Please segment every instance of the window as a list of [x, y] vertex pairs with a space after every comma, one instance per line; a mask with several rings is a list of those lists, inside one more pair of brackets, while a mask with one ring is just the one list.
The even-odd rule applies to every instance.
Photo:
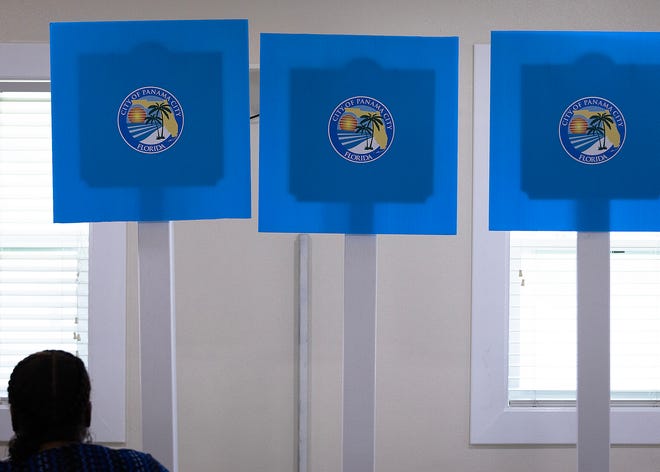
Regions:
[[0, 91], [0, 340], [0, 399], [6, 401], [9, 376], [16, 363], [30, 353], [46, 348], [67, 350], [77, 355], [87, 364], [88, 358], [88, 330], [87, 326], [88, 290], [88, 252], [89, 224], [56, 225], [52, 223], [52, 205], [50, 119], [50, 94], [46, 92], [16, 92]]
[[[125, 438], [125, 224], [52, 224], [52, 188], [50, 144], [50, 99], [48, 77], [49, 52], [46, 45], [0, 44], [0, 398], [6, 398], [7, 379], [16, 362], [31, 352], [48, 348], [64, 349], [78, 354], [88, 366], [92, 383], [93, 418], [91, 432], [96, 441], [123, 442]], [[0, 440], [8, 440], [12, 433], [6, 401], [0, 404]]]
[[[521, 384], [519, 367], [516, 363], [516, 349], [522, 349], [515, 335], [520, 333], [520, 324], [515, 318], [509, 319], [509, 305], [521, 302], [520, 293], [513, 285], [520, 285], [526, 276], [526, 269], [509, 267], [510, 247], [524, 259], [525, 244], [521, 244], [520, 234], [488, 231], [488, 194], [489, 46], [475, 46], [474, 143], [473, 257], [471, 427], [471, 442], [477, 444], [570, 444], [576, 442], [577, 417], [570, 393], [575, 384], [562, 379], [550, 387], [547, 383]], [[612, 387], [617, 390], [614, 399], [637, 400], [625, 408], [615, 402], [611, 414], [611, 441], [615, 444], [657, 444], [660, 440], [660, 408], [650, 407], [655, 404], [654, 388], [649, 385], [617, 386], [617, 348], [612, 347]], [[653, 264], [657, 257], [647, 242], [631, 241], [629, 234], [626, 248], [637, 245], [635, 250], [613, 254], [611, 275], [612, 293], [616, 295], [617, 278], [625, 276], [624, 265], [641, 252], [646, 252], [645, 259]], [[551, 246], [565, 261], [563, 267], [576, 266], [571, 260], [572, 235], [563, 233], [563, 247], [555, 239]], [[571, 292], [573, 285], [564, 284], [565, 296], [575, 299]], [[568, 363], [574, 365], [574, 354], [568, 349]], [[528, 236], [543, 238], [548, 236], [538, 232]], [[613, 339], [616, 329], [616, 320], [613, 316], [612, 323]], [[563, 379], [574, 379], [575, 375], [570, 371]], [[612, 239], [615, 252], [623, 250], [615, 246], [616, 240], [614, 235]], [[616, 299], [612, 303], [612, 312], [616, 313]], [[575, 323], [571, 320], [567, 320], [564, 328]], [[507, 287], [513, 278], [511, 294]], [[509, 352], [514, 362], [509, 365]], [[651, 239], [655, 235], [638, 236]], [[557, 270], [563, 270], [560, 263]]]
[[[576, 233], [564, 232], [510, 232], [509, 285], [509, 404], [513, 406], [541, 406], [574, 405], [576, 393], [576, 243]], [[656, 233], [611, 233], [611, 396], [613, 403], [619, 406], [657, 406], [660, 389], [660, 235]]]

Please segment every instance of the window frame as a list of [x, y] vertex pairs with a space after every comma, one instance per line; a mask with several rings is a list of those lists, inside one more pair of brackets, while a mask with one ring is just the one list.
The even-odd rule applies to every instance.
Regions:
[[[126, 259], [127, 225], [122, 222], [107, 223], [91, 223], [89, 235], [89, 348], [88, 368], [92, 384], [92, 422], [90, 431], [94, 441], [108, 443], [124, 443], [126, 439]], [[20, 91], [50, 91], [49, 74], [50, 55], [48, 44], [18, 43], [0, 43], [0, 85], [3, 90]], [[0, 438], [7, 441], [13, 434], [8, 405], [0, 405]]]
[[[577, 415], [575, 407], [510, 407], [508, 403], [508, 343], [509, 241], [508, 232], [488, 231], [490, 79], [490, 45], [474, 45], [473, 164], [472, 295], [470, 443], [475, 445], [502, 444], [575, 444], [577, 436]], [[611, 444], [640, 445], [660, 443], [660, 407], [618, 407], [610, 408]]]

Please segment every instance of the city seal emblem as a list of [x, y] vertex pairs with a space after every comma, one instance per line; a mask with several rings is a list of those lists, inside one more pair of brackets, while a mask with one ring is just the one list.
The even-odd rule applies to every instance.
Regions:
[[394, 119], [389, 109], [377, 99], [366, 96], [355, 96], [342, 101], [331, 113], [328, 123], [328, 135], [330, 143], [337, 154], [346, 160], [355, 163], [368, 163], [376, 160], [383, 156], [392, 145], [395, 130]]
[[128, 94], [121, 103], [117, 115], [117, 121], [119, 132], [126, 144], [136, 151], [145, 154], [158, 154], [170, 148], [177, 142], [181, 135], [184, 123], [184, 115], [182, 106], [173, 94], [162, 88], [154, 86], [149, 86], [137, 89]]
[[620, 109], [609, 100], [599, 97], [591, 97], [579, 98], [569, 105], [561, 116], [559, 124], [559, 138], [563, 148], [570, 157], [583, 164], [601, 164], [607, 162], [617, 155], [623, 146], [626, 135], [626, 126], [624, 117]]

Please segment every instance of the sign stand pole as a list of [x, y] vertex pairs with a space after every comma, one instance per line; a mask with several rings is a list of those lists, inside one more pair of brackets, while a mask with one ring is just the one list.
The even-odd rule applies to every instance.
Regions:
[[138, 222], [139, 293], [141, 389], [142, 393], [142, 425], [143, 449], [151, 454], [169, 470], [173, 472], [178, 471], [177, 456], [177, 419], [175, 357], [175, 320], [173, 296], [172, 245], [171, 222], [146, 223]]
[[577, 243], [577, 366], [578, 370], [577, 387], [577, 399], [578, 431], [577, 438], [578, 472], [608, 472], [610, 468], [610, 237], [609, 233], [579, 233]]
[[342, 426], [343, 472], [375, 472], [375, 388], [376, 354], [376, 299], [377, 277], [377, 235], [345, 235], [344, 272], [344, 341], [343, 364], [343, 422]]
[[308, 472], [309, 457], [310, 385], [309, 355], [310, 329], [309, 305], [310, 259], [310, 236], [302, 233], [298, 238], [298, 354], [298, 369], [297, 373], [298, 385], [298, 472]]

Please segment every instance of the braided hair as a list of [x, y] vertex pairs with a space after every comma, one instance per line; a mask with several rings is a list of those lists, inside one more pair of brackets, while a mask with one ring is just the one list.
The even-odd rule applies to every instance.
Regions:
[[90, 403], [90, 380], [84, 365], [80, 359], [68, 352], [57, 350], [46, 350], [28, 356], [16, 365], [10, 377], [8, 388], [8, 398], [14, 435], [9, 444], [9, 457], [12, 462], [21, 462], [39, 451], [42, 445], [49, 442], [82, 442], [87, 439], [91, 408]]

